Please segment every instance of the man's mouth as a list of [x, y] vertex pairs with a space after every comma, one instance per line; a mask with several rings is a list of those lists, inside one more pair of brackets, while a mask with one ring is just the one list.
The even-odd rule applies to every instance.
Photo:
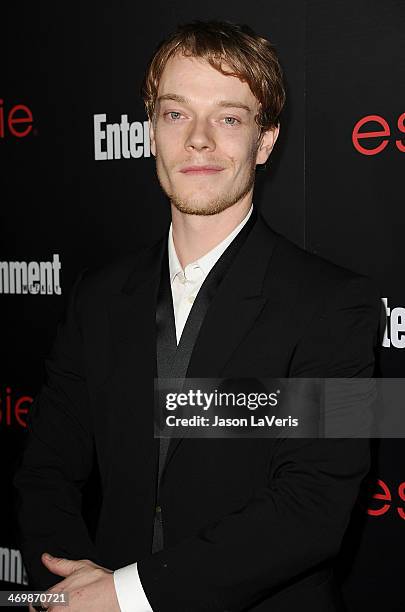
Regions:
[[224, 168], [219, 166], [211, 165], [194, 165], [190, 166], [186, 166], [179, 171], [184, 174], [190, 175], [213, 174], [221, 172]]

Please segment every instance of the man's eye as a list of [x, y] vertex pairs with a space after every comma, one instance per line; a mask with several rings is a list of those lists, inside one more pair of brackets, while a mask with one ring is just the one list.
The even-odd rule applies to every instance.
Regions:
[[229, 116], [226, 116], [224, 120], [226, 125], [235, 125], [240, 122], [239, 121], [239, 120], [233, 117]]
[[181, 117], [181, 113], [179, 112], [171, 111], [173, 112], [168, 112], [167, 114], [171, 120], [175, 121], [179, 119]]

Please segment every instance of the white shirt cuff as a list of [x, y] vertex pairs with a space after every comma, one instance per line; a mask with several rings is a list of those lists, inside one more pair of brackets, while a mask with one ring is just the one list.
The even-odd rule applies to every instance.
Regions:
[[138, 574], [137, 563], [134, 563], [114, 571], [113, 575], [114, 579], [115, 588], [121, 612], [153, 612], [153, 611], [146, 596]]

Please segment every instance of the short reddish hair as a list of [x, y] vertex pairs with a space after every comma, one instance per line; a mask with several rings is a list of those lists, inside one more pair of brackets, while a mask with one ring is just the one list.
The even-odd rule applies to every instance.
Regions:
[[212, 21], [195, 21], [181, 26], [159, 45], [148, 66], [142, 88], [142, 93], [148, 117], [153, 118], [160, 79], [168, 59], [178, 53], [191, 57], [204, 59], [214, 68], [226, 75], [234, 76], [247, 83], [261, 106], [255, 120], [262, 132], [275, 127], [280, 123], [278, 119], [285, 102], [285, 91], [282, 70], [275, 49], [267, 39], [259, 36], [249, 27], [226, 22]]

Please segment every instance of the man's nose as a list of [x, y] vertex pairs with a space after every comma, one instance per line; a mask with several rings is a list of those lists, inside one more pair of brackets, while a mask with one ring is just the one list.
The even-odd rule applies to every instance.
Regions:
[[186, 151], [197, 150], [215, 150], [215, 142], [211, 127], [207, 121], [203, 119], [197, 120], [197, 119], [192, 122], [186, 137], [185, 145]]

